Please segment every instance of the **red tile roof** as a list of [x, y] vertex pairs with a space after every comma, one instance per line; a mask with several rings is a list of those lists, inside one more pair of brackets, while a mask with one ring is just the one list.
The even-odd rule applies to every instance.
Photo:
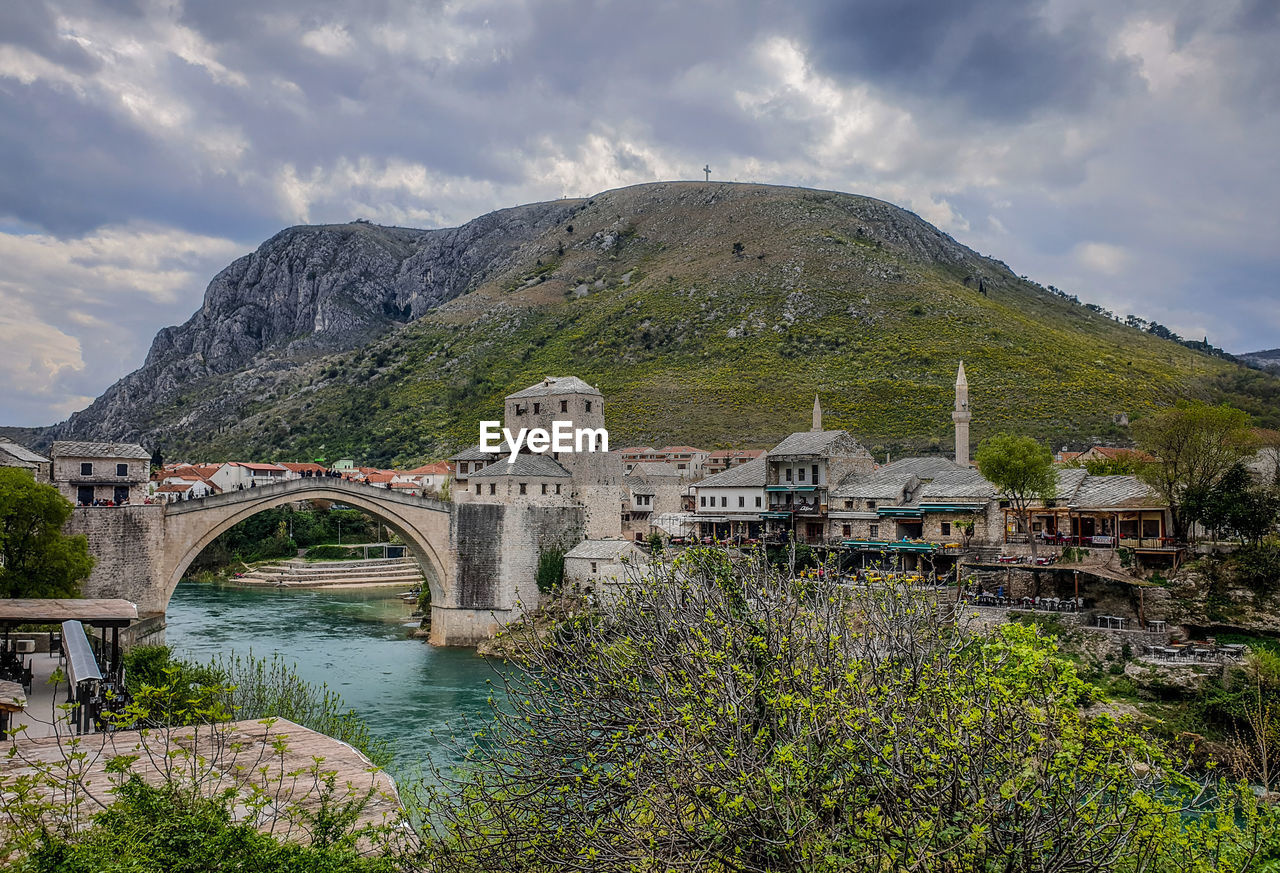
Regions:
[[450, 465], [446, 462], [437, 462], [426, 464], [416, 468], [407, 471], [408, 474], [415, 475], [446, 474], [450, 472]]
[[327, 469], [322, 465], [311, 462], [307, 463], [281, 462], [280, 466], [282, 466], [292, 472], [300, 473], [305, 472], [323, 472]]

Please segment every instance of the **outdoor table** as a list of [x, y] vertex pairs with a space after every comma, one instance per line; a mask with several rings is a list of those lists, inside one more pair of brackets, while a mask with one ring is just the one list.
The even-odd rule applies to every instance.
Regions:
[[6, 681], [0, 681], [0, 739], [8, 739], [11, 715], [22, 711], [26, 707], [27, 699], [22, 685], [16, 682]]

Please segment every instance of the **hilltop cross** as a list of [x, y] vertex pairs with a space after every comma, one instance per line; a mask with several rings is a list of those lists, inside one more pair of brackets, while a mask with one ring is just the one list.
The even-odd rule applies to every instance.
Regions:
[[706, 181], [709, 182], [709, 178], [710, 172], [709, 164], [705, 164], [703, 170], [706, 175]]

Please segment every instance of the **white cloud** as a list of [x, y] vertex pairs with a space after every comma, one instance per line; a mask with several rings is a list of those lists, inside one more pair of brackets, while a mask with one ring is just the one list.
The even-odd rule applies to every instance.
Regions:
[[335, 23], [331, 23], [320, 28], [309, 31], [302, 36], [301, 41], [303, 45], [322, 55], [329, 57], [341, 57], [351, 53], [354, 43], [346, 28]]
[[1112, 244], [1094, 241], [1079, 244], [1075, 250], [1075, 255], [1082, 265], [1091, 270], [1111, 277], [1120, 274], [1130, 261], [1129, 255], [1122, 247]]
[[62, 240], [43, 234], [0, 233], [0, 367], [11, 387], [6, 415], [27, 415], [22, 424], [45, 424], [83, 406], [124, 372], [140, 364], [151, 332], [165, 323], [185, 319], [199, 303], [201, 290], [213, 273], [244, 248], [232, 241], [164, 228], [128, 225], [107, 227], [79, 239]]

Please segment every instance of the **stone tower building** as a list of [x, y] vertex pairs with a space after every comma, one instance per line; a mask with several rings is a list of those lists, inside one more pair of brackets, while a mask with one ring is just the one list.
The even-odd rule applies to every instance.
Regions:
[[969, 404], [968, 387], [963, 361], [960, 361], [955, 387], [955, 409], [952, 416], [955, 427], [955, 462], [962, 466], [970, 466], [969, 451], [969, 427], [971, 419], [971, 413]]
[[[577, 377], [549, 377], [534, 385], [505, 397], [504, 425], [513, 431], [523, 428], [540, 428], [550, 431], [554, 421], [570, 421], [574, 428], [604, 429], [604, 397], [599, 390]], [[620, 457], [612, 452], [593, 452], [547, 453], [571, 475], [571, 497], [585, 508], [586, 533], [589, 539], [621, 537], [621, 516], [623, 469]]]

